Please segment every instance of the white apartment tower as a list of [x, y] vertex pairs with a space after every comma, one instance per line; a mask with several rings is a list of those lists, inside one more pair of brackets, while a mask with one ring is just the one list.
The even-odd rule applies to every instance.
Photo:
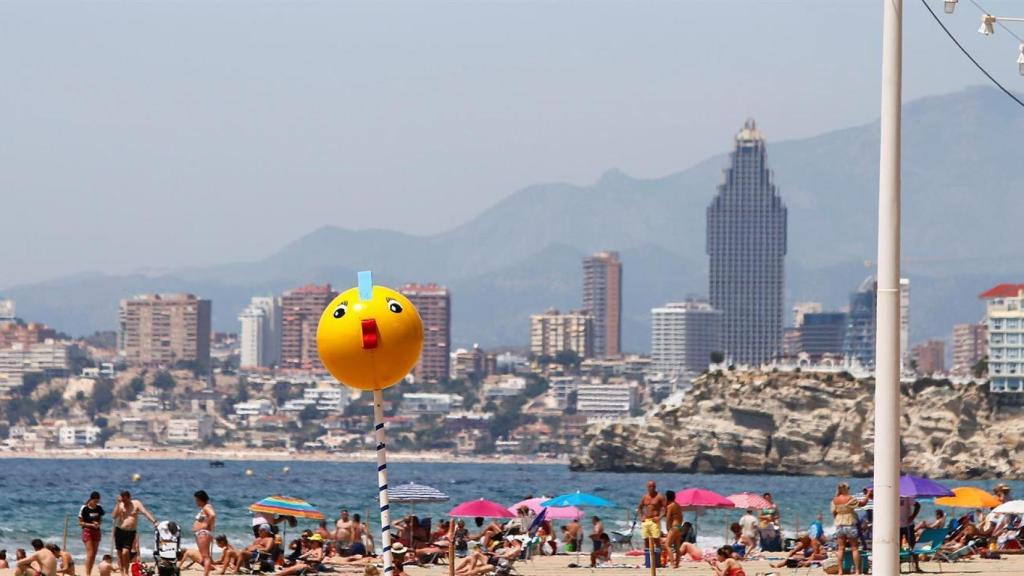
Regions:
[[722, 331], [722, 312], [713, 309], [707, 302], [690, 301], [681, 303], [671, 303], [651, 310], [652, 319], [651, 334], [651, 371], [671, 377], [679, 375], [696, 375], [707, 369], [713, 352], [723, 352]]
[[282, 310], [280, 299], [276, 297], [253, 297], [248, 307], [243, 310], [239, 317], [241, 327], [239, 340], [240, 348], [240, 366], [244, 368], [269, 367], [276, 365], [280, 359], [280, 347]]

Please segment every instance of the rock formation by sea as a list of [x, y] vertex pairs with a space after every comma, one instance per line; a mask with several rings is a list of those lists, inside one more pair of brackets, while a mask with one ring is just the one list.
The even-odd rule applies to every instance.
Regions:
[[[678, 406], [662, 405], [641, 419], [594, 424], [586, 432], [579, 452], [570, 463], [577, 470], [640, 471], [867, 476], [872, 473], [873, 417], [873, 379], [858, 380], [846, 373], [740, 372], [714, 372], [701, 376]], [[987, 385], [926, 379], [902, 385], [903, 427], [902, 438], [903, 472], [941, 478], [1010, 478], [1024, 475], [1023, 441], [1020, 432], [1024, 427], [1024, 410], [999, 408]]]

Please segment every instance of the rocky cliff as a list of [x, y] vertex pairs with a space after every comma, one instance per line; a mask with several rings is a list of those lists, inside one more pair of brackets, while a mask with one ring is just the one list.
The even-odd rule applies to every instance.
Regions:
[[[692, 472], [866, 476], [872, 473], [873, 419], [873, 380], [857, 380], [846, 374], [728, 372], [708, 374], [700, 378], [679, 406], [662, 406], [640, 421], [603, 423], [589, 427], [579, 453], [571, 461], [572, 468], [580, 470]], [[1024, 460], [1020, 456], [1024, 442], [1019, 433], [1024, 427], [1024, 412], [999, 410], [984, 384], [952, 384], [947, 381], [923, 380], [903, 386], [903, 467], [905, 472], [944, 478], [1008, 478], [1024, 476]]]

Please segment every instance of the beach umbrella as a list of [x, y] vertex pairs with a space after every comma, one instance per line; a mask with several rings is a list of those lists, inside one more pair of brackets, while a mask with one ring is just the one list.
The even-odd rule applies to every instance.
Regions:
[[464, 502], [458, 505], [451, 510], [448, 515], [452, 517], [472, 518], [476, 517], [495, 518], [515, 518], [516, 516], [505, 507], [499, 503], [481, 498], [481, 499]]
[[[390, 502], [407, 503], [411, 505], [411, 516], [415, 517], [415, 504], [420, 503], [434, 503], [447, 502], [450, 496], [432, 487], [418, 484], [412, 482], [408, 482], [389, 489]], [[410, 547], [415, 549], [414, 542], [414, 526], [410, 525], [408, 526]]]
[[995, 508], [1001, 504], [1000, 500], [995, 496], [981, 489], [974, 487], [966, 486], [952, 489], [954, 496], [935, 498], [935, 504], [941, 506], [947, 506], [955, 508], [966, 508], [970, 509], [987, 508]]
[[[566, 506], [547, 509], [546, 518], [550, 520], [578, 520], [583, 516], [582, 511], [578, 508], [574, 506]], [[534, 514], [539, 514], [547, 508], [542, 504], [548, 498], [531, 498], [515, 503], [507, 509], [515, 514], [520, 507], [525, 506], [531, 510]]]
[[278, 495], [270, 496], [252, 504], [249, 508], [250, 511], [271, 514], [318, 520], [324, 519], [323, 513], [319, 511], [306, 501], [299, 498]]
[[693, 509], [702, 508], [733, 508], [737, 507], [733, 501], [713, 491], [697, 488], [689, 488], [676, 493], [675, 501], [680, 507]]
[[899, 497], [920, 499], [927, 498], [951, 497], [955, 495], [953, 491], [938, 483], [927, 478], [908, 475], [904, 475], [900, 477], [900, 486]]
[[1004, 514], [1016, 514], [1020, 515], [1024, 514], [1024, 500], [1014, 500], [1002, 504], [995, 508], [993, 512]]
[[612, 502], [595, 495], [576, 491], [578, 492], [560, 495], [541, 503], [542, 506], [552, 508], [571, 506], [582, 507], [614, 507]]
[[761, 496], [753, 493], [743, 492], [725, 497], [734, 504], [736, 508], [751, 509], [760, 509], [769, 508], [774, 505]]

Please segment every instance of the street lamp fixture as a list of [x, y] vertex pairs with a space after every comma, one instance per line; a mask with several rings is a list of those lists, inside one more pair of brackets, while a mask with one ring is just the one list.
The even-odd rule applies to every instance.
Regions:
[[1019, 47], [1019, 55], [1017, 61], [1019, 69], [1020, 74], [1024, 77], [1024, 42]]
[[994, 34], [994, 24], [996, 21], [996, 17], [988, 14], [984, 14], [981, 18], [982, 24], [978, 31], [980, 33], [987, 36]]
[[944, 0], [944, 12], [947, 14], [953, 14], [956, 8], [958, 0]]

